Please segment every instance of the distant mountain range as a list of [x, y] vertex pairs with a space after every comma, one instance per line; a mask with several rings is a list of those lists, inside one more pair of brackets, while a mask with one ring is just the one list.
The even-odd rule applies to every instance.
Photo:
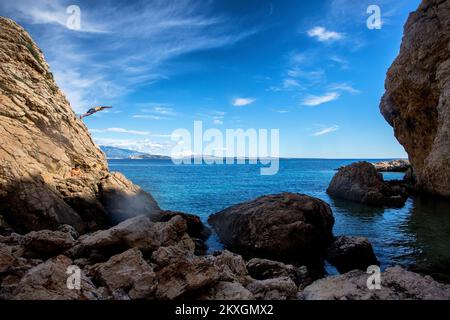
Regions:
[[170, 157], [159, 155], [154, 155], [140, 152], [131, 150], [108, 146], [100, 146], [100, 148], [106, 155], [107, 159], [170, 159]]

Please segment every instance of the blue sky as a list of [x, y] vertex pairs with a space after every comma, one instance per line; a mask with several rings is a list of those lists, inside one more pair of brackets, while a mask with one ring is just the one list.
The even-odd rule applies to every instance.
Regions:
[[[27, 29], [44, 52], [57, 81], [76, 112], [81, 113], [93, 105], [111, 105], [115, 108], [84, 120], [98, 143], [158, 154], [169, 154], [173, 144], [168, 135], [177, 128], [193, 129], [193, 120], [203, 120], [204, 127], [225, 128], [280, 129], [280, 155], [286, 157], [346, 158], [379, 158], [406, 157], [405, 153], [394, 137], [392, 129], [381, 116], [378, 107], [384, 88], [385, 73], [399, 51], [403, 26], [409, 13], [417, 8], [419, 0], [388, 1], [384, 0], [274, 1], [265, 0], [221, 1], [124, 1], [0, 0], [0, 14], [14, 19]], [[368, 5], [377, 5], [381, 8], [382, 29], [369, 30], [366, 25]], [[69, 30], [66, 25], [68, 16], [66, 7], [77, 4], [81, 10], [81, 30]]]

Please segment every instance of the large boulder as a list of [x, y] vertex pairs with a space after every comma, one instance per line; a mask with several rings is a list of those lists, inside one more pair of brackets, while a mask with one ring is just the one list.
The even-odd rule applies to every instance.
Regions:
[[81, 236], [78, 240], [77, 244], [66, 253], [72, 257], [79, 258], [81, 257], [88, 258], [93, 261], [104, 261], [113, 255], [120, 253], [131, 248], [136, 248], [142, 251], [146, 256], [150, 256], [153, 252], [161, 247], [176, 245], [183, 239], [187, 239], [186, 229], [187, 229], [185, 221], [177, 215], [168, 222], [152, 222], [148, 216], [139, 216], [127, 220], [112, 228], [95, 232], [91, 234]]
[[253, 279], [261, 280], [284, 277], [289, 277], [297, 285], [304, 285], [307, 280], [307, 269], [305, 266], [297, 267], [296, 266], [266, 259], [254, 258], [247, 262], [246, 266], [249, 274]]
[[61, 224], [73, 225], [80, 233], [100, 229], [129, 217], [139, 214], [154, 215], [160, 210], [152, 197], [121, 176], [109, 173], [105, 156], [95, 144], [86, 127], [73, 111], [65, 96], [59, 89], [41, 51], [36, 45], [25, 30], [9, 19], [0, 17], [0, 213], [2, 217], [1, 227], [6, 224], [19, 233], [48, 229], [56, 230]]
[[72, 289], [67, 286], [69, 266], [73, 265], [72, 260], [65, 256], [61, 255], [51, 259], [34, 267], [27, 272], [16, 286], [16, 289], [11, 298], [15, 300], [95, 300], [99, 299], [100, 295], [97, 289], [88, 277], [81, 273], [81, 290]]
[[113, 256], [106, 262], [97, 264], [89, 269], [89, 273], [108, 290], [109, 296], [133, 299], [148, 299], [153, 297], [157, 285], [156, 276], [151, 266], [144, 260], [141, 252], [137, 249], [133, 248], [118, 255]]
[[439, 0], [424, 0], [416, 11], [411, 13], [404, 27], [404, 34], [399, 54], [387, 73], [385, 85], [386, 91], [381, 101], [380, 108], [385, 119], [394, 129], [395, 135], [407, 152], [417, 178], [419, 186], [424, 190], [432, 194], [450, 197], [450, 49], [449, 45], [450, 37], [450, 2]]
[[380, 265], [375, 255], [371, 244], [367, 238], [363, 237], [339, 236], [334, 241], [327, 250], [327, 254], [326, 258], [331, 264], [335, 266], [340, 273], [344, 273], [356, 269], [365, 270], [372, 265]]
[[369, 205], [378, 206], [387, 206], [402, 207], [407, 199], [407, 188], [400, 186], [392, 186], [388, 183], [384, 181], [383, 176], [376, 169], [373, 164], [364, 161], [354, 163], [344, 167], [340, 168], [333, 178], [326, 192], [332, 196], [358, 202]]
[[233, 206], [209, 217], [209, 222], [217, 232], [222, 242], [231, 250], [241, 254], [245, 257], [261, 257], [280, 261], [315, 262], [321, 257], [332, 238], [332, 230], [334, 219], [329, 205], [318, 199], [305, 195], [288, 193], [264, 196], [251, 201]]
[[253, 295], [256, 300], [286, 300], [295, 299], [296, 295], [298, 291], [298, 288], [291, 278], [287, 277], [276, 278], [263, 280], [256, 280], [252, 282], [246, 287]]
[[368, 279], [370, 275], [362, 271], [354, 270], [345, 274], [326, 278], [318, 280], [308, 286], [299, 294], [299, 298], [309, 300], [410, 300], [446, 300], [450, 299], [450, 286], [439, 283], [428, 276], [423, 276], [403, 269], [397, 266], [388, 269], [380, 274], [381, 284], [380, 289], [372, 288], [371, 290], [367, 285]]

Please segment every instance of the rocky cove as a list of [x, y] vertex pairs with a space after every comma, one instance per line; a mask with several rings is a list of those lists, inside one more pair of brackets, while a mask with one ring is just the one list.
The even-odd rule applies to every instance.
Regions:
[[[335, 237], [333, 233], [334, 217], [329, 204], [311, 196], [289, 192], [264, 196], [229, 207], [211, 216], [208, 220], [227, 249], [206, 255], [205, 241], [211, 232], [195, 215], [162, 210], [151, 196], [119, 173], [110, 172], [104, 155], [93, 141], [86, 127], [76, 116], [54, 80], [43, 54], [26, 32], [13, 21], [0, 17], [0, 124], [1, 145], [0, 150], [0, 299], [255, 299], [450, 299], [450, 287], [424, 275], [406, 270], [399, 266], [388, 268], [381, 273], [382, 285], [381, 290], [368, 290], [366, 267], [379, 264], [370, 242], [365, 238], [346, 235]], [[402, 181], [386, 182], [371, 163], [360, 162], [341, 168], [336, 174], [327, 191], [332, 196], [371, 206], [403, 206], [410, 193], [425, 193], [434, 197], [446, 197], [450, 188], [448, 177], [448, 90], [449, 37], [448, 22], [450, 9], [448, 1], [425, 1], [407, 22], [401, 52], [389, 71], [381, 110], [409, 154], [413, 171]], [[67, 269], [72, 264], [82, 269], [81, 291], [66, 288]], [[341, 275], [325, 278], [322, 271], [324, 259], [336, 266]], [[81, 174], [73, 174], [73, 168], [81, 168]]]

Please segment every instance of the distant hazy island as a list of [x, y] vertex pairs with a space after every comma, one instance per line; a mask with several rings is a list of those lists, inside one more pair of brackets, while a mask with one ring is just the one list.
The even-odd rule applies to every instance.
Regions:
[[100, 146], [100, 148], [105, 154], [107, 159], [169, 159], [171, 158], [166, 156], [160, 155], [156, 155], [144, 153], [132, 150], [119, 148], [110, 146]]

